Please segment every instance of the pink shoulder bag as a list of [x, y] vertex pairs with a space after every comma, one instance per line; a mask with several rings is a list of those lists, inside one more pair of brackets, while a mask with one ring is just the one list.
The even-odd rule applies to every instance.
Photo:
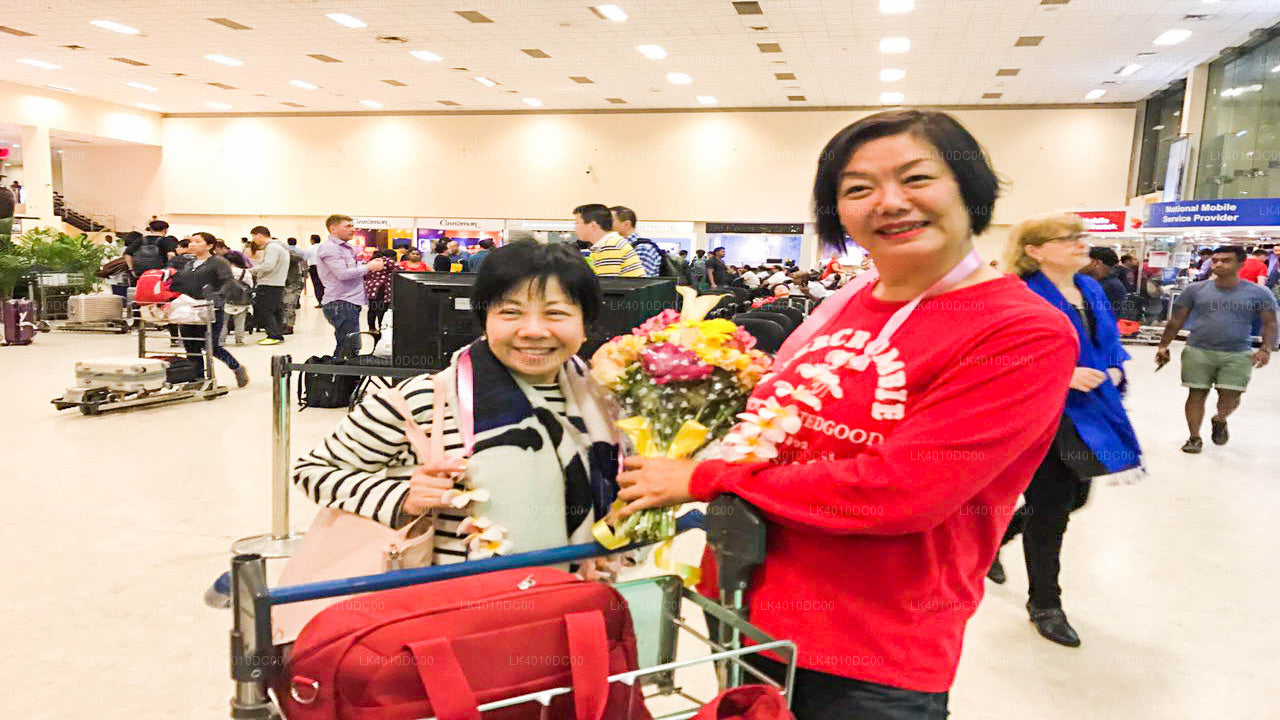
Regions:
[[[289, 561], [280, 577], [278, 585], [292, 585], [376, 574], [393, 570], [430, 565], [433, 559], [434, 517], [428, 512], [397, 530], [369, 518], [339, 509], [327, 507], [320, 509], [297, 551]], [[438, 462], [444, 458], [442, 431], [446, 395], [443, 381], [438, 375], [434, 382], [433, 410], [430, 436], [415, 422], [404, 396], [395, 388], [384, 391], [383, 397], [406, 419], [405, 435], [416, 455], [424, 464]], [[330, 605], [351, 600], [355, 595], [344, 598], [330, 598], [278, 606], [273, 609], [273, 635], [276, 642], [292, 641], [310, 619]]]

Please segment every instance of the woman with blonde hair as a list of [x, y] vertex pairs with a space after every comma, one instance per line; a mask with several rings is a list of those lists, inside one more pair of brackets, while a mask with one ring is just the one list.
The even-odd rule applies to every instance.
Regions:
[[[1135, 468], [1140, 464], [1140, 447], [1121, 401], [1124, 387], [1123, 363], [1130, 358], [1119, 342], [1117, 323], [1106, 295], [1096, 280], [1080, 272], [1091, 262], [1084, 222], [1079, 216], [1063, 213], [1025, 220], [1011, 230], [1004, 260], [1005, 269], [1020, 276], [1031, 290], [1064, 313], [1077, 331], [1080, 352], [1072, 378], [1066, 407], [1053, 442], [1024, 493], [1024, 505], [1017, 510], [1005, 534], [1002, 545], [1021, 532], [1029, 583], [1028, 612], [1039, 633], [1049, 640], [1070, 647], [1080, 646], [1080, 640], [1063, 613], [1058, 580], [1061, 548], [1070, 513], [1086, 503], [1092, 478]], [[998, 555], [988, 576], [999, 584], [1005, 579]]]

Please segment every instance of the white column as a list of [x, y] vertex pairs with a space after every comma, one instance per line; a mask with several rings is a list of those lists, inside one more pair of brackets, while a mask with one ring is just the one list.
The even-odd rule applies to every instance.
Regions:
[[24, 198], [26, 202], [26, 215], [37, 219], [23, 221], [24, 231], [34, 226], [61, 228], [61, 219], [54, 215], [52, 175], [52, 153], [48, 126], [22, 126], [22, 147], [24, 179]]
[[1183, 187], [1183, 197], [1194, 198], [1194, 194], [1204, 122], [1208, 87], [1209, 62], [1196, 67], [1188, 74], [1181, 114], [1180, 134], [1190, 139], [1190, 149]]

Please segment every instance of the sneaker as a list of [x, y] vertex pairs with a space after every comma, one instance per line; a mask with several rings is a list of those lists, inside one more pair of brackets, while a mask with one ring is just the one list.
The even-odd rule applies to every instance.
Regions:
[[1199, 454], [1202, 450], [1202, 439], [1199, 437], [1191, 437], [1184, 444], [1181, 449], [1184, 453]]
[[240, 366], [235, 368], [233, 372], [236, 379], [237, 387], [242, 388], [248, 384], [249, 380], [247, 371], [243, 365]]
[[1211, 440], [1216, 445], [1225, 445], [1229, 439], [1229, 434], [1226, 420], [1214, 418], [1211, 421]]
[[265, 346], [281, 344], [284, 340], [280, 339], [267, 337], [259, 340], [256, 344]]

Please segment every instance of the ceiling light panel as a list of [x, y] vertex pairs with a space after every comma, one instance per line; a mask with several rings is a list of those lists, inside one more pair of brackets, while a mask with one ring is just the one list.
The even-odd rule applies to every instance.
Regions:
[[307, 56], [319, 61], [329, 63], [338, 63], [342, 61], [329, 55], [321, 54], [310, 54]]
[[383, 104], [377, 101], [369, 99], [363, 99], [358, 102], [363, 106], [375, 109], [382, 108]]
[[1117, 74], [1124, 76], [1129, 76], [1141, 70], [1143, 66], [1136, 64], [1129, 64], [1117, 71]]
[[879, 47], [881, 53], [891, 54], [907, 53], [911, 47], [911, 42], [909, 38], [903, 37], [887, 37], [880, 40]]
[[127, 82], [126, 85], [132, 88], [149, 92], [155, 92], [159, 89], [153, 86], [138, 82]]
[[883, 105], [901, 105], [905, 99], [905, 95], [900, 92], [882, 92], [879, 97], [880, 103]]
[[243, 66], [244, 62], [236, 58], [228, 56], [216, 54], [208, 54], [203, 56], [207, 60], [228, 66], [235, 67]]
[[477, 11], [455, 11], [455, 14], [472, 23], [493, 23], [494, 21], [481, 13]]
[[1175, 28], [1166, 31], [1153, 40], [1153, 44], [1160, 46], [1170, 46], [1178, 44], [1189, 38], [1192, 34], [1190, 30]]
[[624, 22], [628, 20], [628, 14], [618, 6], [613, 4], [605, 4], [603, 5], [593, 6], [591, 9], [599, 16], [605, 19], [616, 22]]
[[757, 43], [758, 50], [762, 53], [781, 53], [782, 51], [781, 45], [777, 43]]
[[705, 106], [709, 106], [718, 104], [718, 99], [714, 96], [709, 96], [703, 95], [696, 98], [699, 103]]
[[438, 62], [443, 60], [443, 58], [437, 54], [426, 50], [412, 50], [409, 54], [418, 59], [427, 62]]
[[879, 73], [879, 79], [884, 82], [896, 82], [906, 78], [906, 71], [901, 69], [889, 68], [884, 68]]
[[248, 30], [252, 29], [250, 26], [244, 25], [228, 18], [208, 18], [208, 20], [232, 30]]
[[760, 3], [752, 1], [753, 2], [731, 2], [738, 15], [763, 15], [764, 13]]
[[549, 59], [551, 56], [543, 50], [537, 49], [524, 49], [521, 51], [530, 57], [541, 59]]
[[62, 85], [52, 84], [46, 84], [45, 87], [59, 91], [71, 93], [75, 93], [79, 92], [77, 89]]
[[325, 16], [335, 22], [346, 27], [354, 29], [358, 29], [368, 27], [366, 23], [346, 13], [330, 13]]
[[655, 60], [660, 60], [668, 57], [667, 51], [659, 45], [640, 45], [634, 48], [647, 58]]
[[0, 26], [0, 32], [20, 37], [34, 37], [36, 34], [5, 26]]
[[290, 85], [306, 90], [315, 90], [319, 86], [303, 80], [295, 79], [289, 82]]
[[1107, 94], [1107, 90], [1097, 89], [1093, 89], [1084, 96], [1086, 100], [1095, 100], [1101, 98]]
[[669, 83], [679, 85], [684, 85], [692, 83], [692, 77], [686, 73], [674, 72], [672, 73], [668, 73], [666, 77]]
[[103, 29], [123, 34], [135, 35], [140, 34], [140, 30], [136, 28], [109, 20], [93, 20], [90, 24]]
[[1021, 36], [1016, 41], [1014, 45], [1016, 47], [1032, 47], [1039, 46], [1043, 40], [1045, 36]]
[[475, 82], [490, 88], [494, 87], [498, 84], [490, 79], [486, 77], [480, 76], [474, 78]]
[[522, 98], [522, 102], [531, 107], [541, 107], [544, 103], [539, 99], [531, 97], [526, 97]]
[[56, 70], [62, 68], [59, 65], [45, 61], [31, 58], [23, 58], [18, 60], [18, 62], [29, 66], [47, 70]]

